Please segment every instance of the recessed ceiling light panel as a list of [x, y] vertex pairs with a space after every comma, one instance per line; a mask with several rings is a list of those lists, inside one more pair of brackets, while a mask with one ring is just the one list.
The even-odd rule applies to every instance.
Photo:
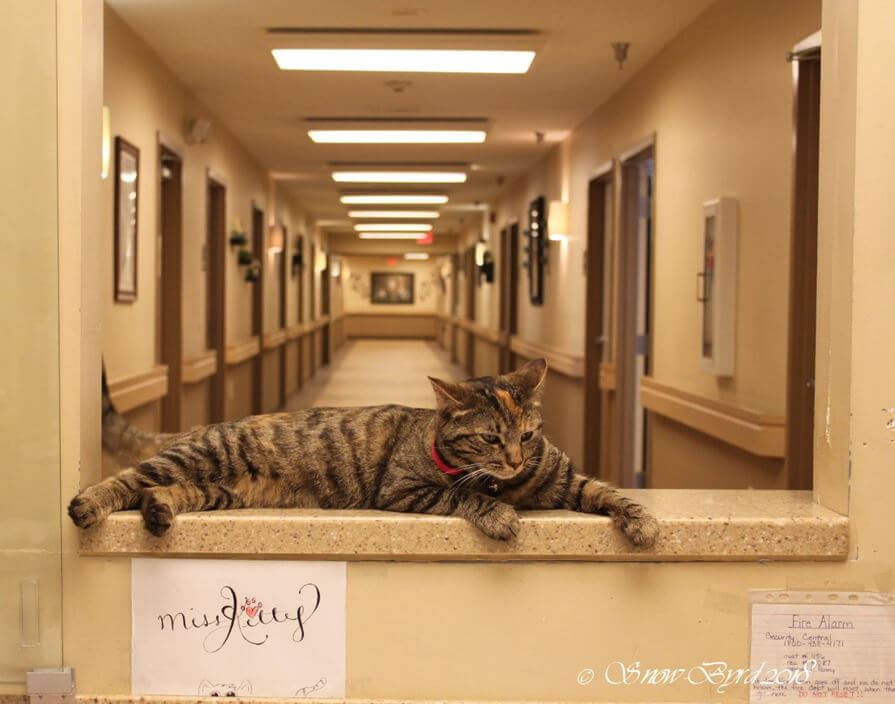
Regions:
[[364, 231], [373, 232], [378, 231], [425, 232], [432, 229], [432, 225], [427, 223], [374, 223], [372, 224], [357, 224], [353, 226], [356, 231]]
[[390, 210], [352, 210], [348, 213], [351, 218], [361, 219], [365, 218], [369, 219], [374, 218], [380, 219], [401, 218], [437, 219], [439, 215], [438, 211], [432, 211], [410, 210], [406, 211]]
[[355, 194], [340, 196], [340, 202], [347, 205], [443, 205], [449, 201], [447, 195], [433, 194]]
[[332, 173], [333, 180], [337, 182], [358, 183], [466, 183], [467, 177], [465, 172], [433, 172], [411, 171], [337, 171]]
[[528, 50], [439, 50], [417, 49], [305, 49], [273, 49], [272, 54], [279, 68], [283, 70], [322, 71], [407, 72], [502, 74], [523, 74], [528, 72], [536, 52]]
[[361, 232], [357, 234], [360, 239], [377, 240], [386, 240], [390, 239], [407, 240], [418, 240], [420, 236], [419, 233], [397, 232]]
[[482, 130], [425, 130], [417, 129], [397, 130], [393, 129], [373, 130], [355, 130], [341, 129], [331, 130], [313, 129], [308, 131], [308, 135], [313, 142], [318, 143], [341, 144], [446, 144], [469, 143], [483, 143], [486, 138], [486, 132]]

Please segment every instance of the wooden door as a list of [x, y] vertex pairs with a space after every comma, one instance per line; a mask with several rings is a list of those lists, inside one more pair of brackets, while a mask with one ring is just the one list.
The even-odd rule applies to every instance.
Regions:
[[207, 184], [207, 251], [208, 255], [207, 300], [207, 348], [216, 352], [217, 367], [215, 374], [210, 379], [210, 422], [220, 422], [226, 419], [226, 359], [225, 355], [226, 331], [225, 303], [226, 299], [226, 189], [224, 185], [209, 177]]
[[589, 183], [588, 199], [588, 234], [586, 260], [586, 274], [585, 392], [585, 473], [602, 477], [606, 470], [601, 465], [601, 458], [605, 456], [603, 448], [608, 439], [608, 434], [604, 432], [602, 413], [603, 393], [600, 388], [600, 366], [604, 359], [606, 344], [606, 332], [604, 326], [604, 313], [607, 287], [604, 276], [607, 233], [608, 198], [611, 187], [611, 172], [593, 180]]

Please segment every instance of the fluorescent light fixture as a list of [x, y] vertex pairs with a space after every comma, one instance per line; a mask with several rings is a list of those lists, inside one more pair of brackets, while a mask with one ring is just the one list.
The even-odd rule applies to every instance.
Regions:
[[466, 183], [467, 175], [463, 172], [427, 172], [405, 171], [337, 171], [332, 173], [333, 180], [337, 182], [372, 183]]
[[404, 260], [429, 260], [429, 254], [425, 252], [409, 252], [404, 254]]
[[536, 54], [530, 50], [444, 50], [410, 49], [306, 49], [273, 49], [272, 54], [279, 68], [283, 70], [328, 71], [405, 72], [462, 73], [505, 74], [523, 74], [527, 72]]
[[349, 217], [354, 218], [376, 218], [380, 219], [399, 218], [437, 219], [439, 215], [438, 211], [418, 211], [414, 210], [408, 211], [372, 210], [353, 210], [349, 212]]
[[483, 143], [486, 138], [486, 132], [482, 130], [421, 130], [417, 129], [405, 130], [384, 129], [380, 130], [351, 130], [343, 129], [329, 130], [313, 129], [308, 131], [308, 135], [314, 143], [367, 144], [375, 143], [386, 144], [445, 144], [468, 143]]
[[379, 232], [385, 231], [402, 232], [425, 232], [432, 229], [432, 225], [428, 223], [374, 223], [370, 224], [362, 223], [353, 225], [356, 231]]
[[417, 240], [419, 237], [419, 233], [399, 232], [359, 232], [358, 235], [360, 239], [368, 239], [373, 240], [388, 239], [411, 240]]
[[343, 195], [340, 199], [341, 203], [352, 205], [436, 205], [448, 203], [448, 197], [444, 195], [416, 194], [357, 194], [355, 195]]

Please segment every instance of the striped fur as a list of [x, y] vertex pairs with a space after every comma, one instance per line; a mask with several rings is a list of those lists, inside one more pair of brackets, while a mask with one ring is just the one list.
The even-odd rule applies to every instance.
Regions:
[[[577, 473], [568, 457], [541, 434], [540, 398], [547, 364], [539, 359], [510, 374], [455, 383], [431, 379], [437, 400], [437, 410], [392, 405], [361, 408], [317, 408], [258, 416], [207, 426], [154, 442], [158, 453], [84, 490], [70, 502], [69, 514], [77, 526], [88, 529], [116, 510], [141, 509], [147, 530], [156, 535], [166, 534], [179, 512], [246, 507], [285, 507], [363, 508], [464, 517], [490, 538], [505, 540], [515, 537], [520, 523], [515, 509], [562, 509], [610, 515], [629, 540], [638, 545], [652, 545], [657, 532], [657, 522], [640, 506], [606, 484]], [[463, 472], [451, 476], [440, 471], [431, 458], [433, 443], [444, 461]]]

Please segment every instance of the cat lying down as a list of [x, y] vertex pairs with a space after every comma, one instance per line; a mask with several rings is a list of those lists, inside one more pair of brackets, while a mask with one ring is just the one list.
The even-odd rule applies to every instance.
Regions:
[[81, 529], [98, 524], [114, 511], [140, 508], [147, 530], [158, 537], [169, 531], [179, 512], [250, 507], [283, 507], [362, 508], [463, 517], [492, 539], [511, 540], [520, 528], [516, 509], [563, 509], [609, 515], [629, 540], [640, 547], [654, 544], [658, 523], [639, 505], [609, 485], [576, 472], [568, 457], [542, 434], [540, 401], [547, 370], [545, 360], [536, 360], [509, 374], [452, 383], [430, 378], [438, 404], [435, 410], [393, 405], [351, 408], [311, 408], [214, 424], [179, 434], [153, 436], [134, 429], [115, 410], [103, 385], [103, 444], [132, 466], [82, 491], [69, 503], [68, 514]]

